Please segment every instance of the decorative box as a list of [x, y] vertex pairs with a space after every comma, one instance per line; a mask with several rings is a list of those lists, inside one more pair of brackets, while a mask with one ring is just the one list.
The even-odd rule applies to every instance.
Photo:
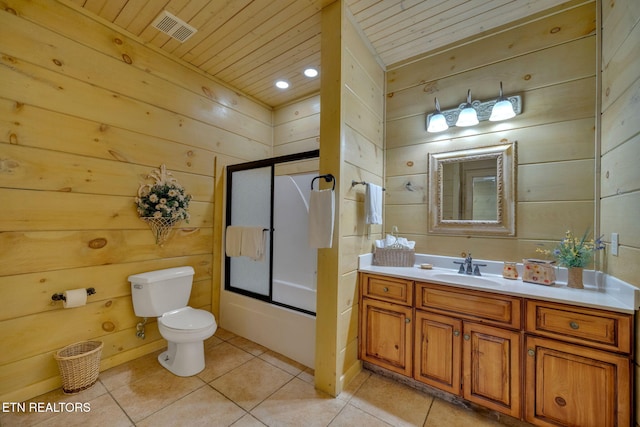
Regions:
[[517, 266], [515, 262], [504, 262], [503, 271], [503, 276], [505, 279], [509, 279], [513, 280], [518, 279], [518, 275]]
[[551, 285], [555, 284], [556, 277], [555, 274], [555, 261], [542, 260], [538, 259], [523, 259], [523, 281], [543, 285]]

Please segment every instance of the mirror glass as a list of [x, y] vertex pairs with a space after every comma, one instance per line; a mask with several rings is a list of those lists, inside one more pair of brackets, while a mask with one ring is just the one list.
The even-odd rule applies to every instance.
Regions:
[[511, 235], [515, 234], [515, 202], [514, 197], [515, 153], [515, 143], [495, 146], [439, 153], [429, 155], [429, 169], [430, 205], [429, 212], [430, 232], [435, 233], [466, 234], [488, 234]]

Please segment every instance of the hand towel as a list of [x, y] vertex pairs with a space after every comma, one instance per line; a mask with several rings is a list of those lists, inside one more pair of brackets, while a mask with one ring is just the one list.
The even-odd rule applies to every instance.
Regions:
[[227, 226], [226, 230], [225, 243], [225, 252], [228, 257], [236, 257], [241, 256], [242, 239], [242, 235], [244, 227], [238, 226]]
[[246, 256], [255, 261], [260, 261], [264, 260], [266, 239], [265, 236], [267, 231], [262, 227], [243, 227], [241, 245], [241, 250], [240, 252], [242, 256]]
[[332, 242], [334, 223], [334, 212], [335, 208], [334, 191], [330, 189], [324, 190], [312, 190], [310, 194], [308, 226], [308, 234], [309, 246], [313, 248], [331, 248]]
[[371, 183], [366, 183], [365, 200], [365, 224], [382, 224], [382, 187]]

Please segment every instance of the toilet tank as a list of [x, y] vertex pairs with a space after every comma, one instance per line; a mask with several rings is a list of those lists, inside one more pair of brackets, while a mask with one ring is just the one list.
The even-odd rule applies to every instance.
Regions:
[[137, 317], [158, 317], [169, 311], [185, 307], [187, 306], [191, 290], [194, 270], [191, 266], [185, 266], [141, 273], [129, 276], [128, 279], [131, 284], [132, 299], [135, 313]]

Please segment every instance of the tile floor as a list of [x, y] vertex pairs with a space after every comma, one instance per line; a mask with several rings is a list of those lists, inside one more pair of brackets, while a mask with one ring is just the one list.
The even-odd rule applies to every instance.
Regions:
[[[214, 336], [205, 342], [206, 368], [196, 376], [185, 378], [175, 376], [160, 366], [156, 359], [159, 352], [145, 356], [101, 373], [97, 384], [88, 390], [75, 395], [64, 395], [60, 389], [35, 398], [31, 402], [43, 405], [50, 402], [58, 412], [17, 411], [0, 413], [0, 426], [199, 426], [230, 426], [239, 427], [262, 426], [350, 426], [375, 426], [478, 427], [503, 425], [489, 414], [475, 412], [365, 370], [354, 379], [336, 399], [314, 389], [313, 372], [300, 364], [230, 332], [219, 329]], [[65, 412], [63, 408], [73, 407], [79, 404], [84, 411]]]

